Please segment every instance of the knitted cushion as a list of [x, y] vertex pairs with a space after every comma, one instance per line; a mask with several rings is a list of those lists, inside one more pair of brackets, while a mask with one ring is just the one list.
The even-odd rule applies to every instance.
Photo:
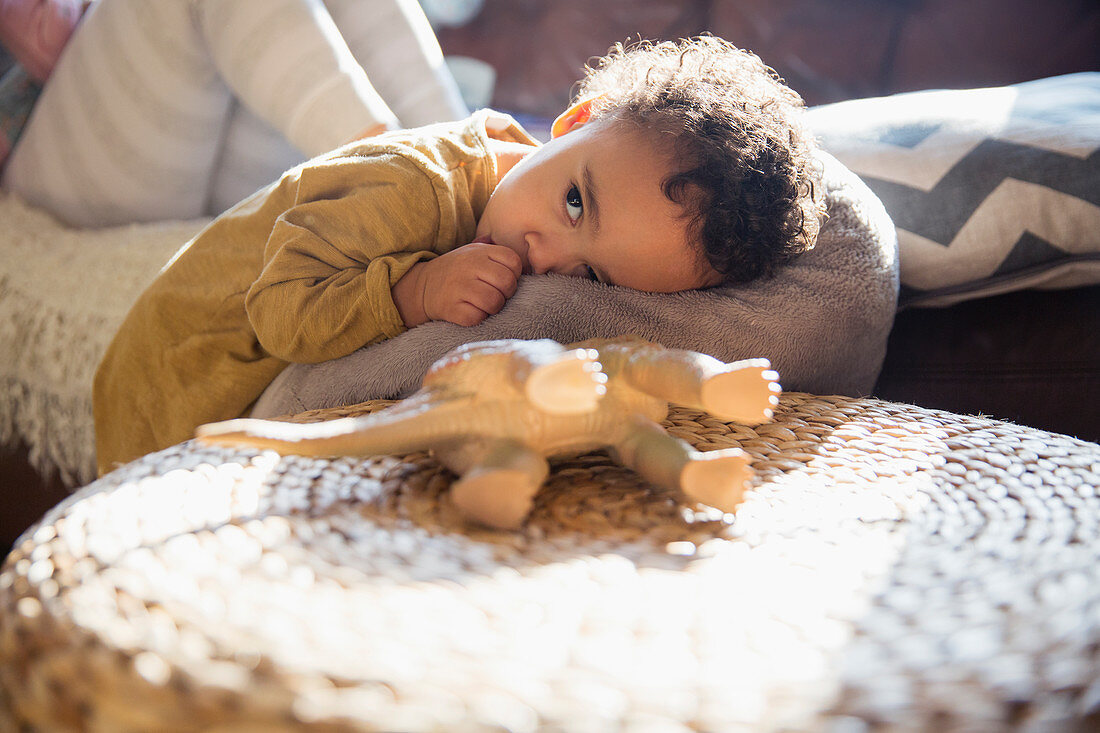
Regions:
[[[82, 490], [29, 530], [0, 571], [0, 729], [192, 730], [806, 730], [915, 730], [1090, 729], [1100, 722], [1100, 446], [1014, 425], [872, 400], [784, 394], [774, 422], [751, 429], [675, 408], [665, 426], [702, 450], [740, 445], [756, 460], [754, 485], [735, 517], [682, 504], [597, 454], [558, 463], [520, 532], [493, 532], [464, 525], [446, 498], [453, 477], [425, 454], [367, 459], [310, 459], [182, 444], [134, 462]], [[380, 406], [376, 404], [298, 418], [334, 417]]]

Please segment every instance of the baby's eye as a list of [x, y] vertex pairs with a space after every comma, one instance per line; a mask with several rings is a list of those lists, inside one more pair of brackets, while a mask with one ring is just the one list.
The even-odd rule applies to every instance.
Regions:
[[565, 199], [565, 204], [566, 212], [570, 219], [575, 223], [580, 218], [583, 213], [583, 201], [579, 190], [576, 185], [571, 185], [566, 194]]
[[584, 269], [587, 279], [598, 282], [599, 278], [591, 267], [585, 264]]

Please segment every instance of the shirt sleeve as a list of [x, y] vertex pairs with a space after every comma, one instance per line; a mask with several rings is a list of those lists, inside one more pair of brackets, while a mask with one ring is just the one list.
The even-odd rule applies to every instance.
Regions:
[[[288, 362], [312, 363], [345, 356], [361, 347], [399, 334], [406, 329], [392, 299], [391, 287], [414, 265], [454, 246], [453, 233], [441, 233], [438, 185], [429, 174], [401, 156], [395, 155], [360, 162], [344, 161], [327, 166], [303, 168], [294, 193], [295, 203], [276, 219], [265, 248], [263, 270], [246, 295], [245, 304], [249, 320], [264, 350]], [[360, 165], [372, 165], [370, 177], [349, 168]], [[347, 188], [343, 181], [367, 178], [369, 182]]]
[[231, 90], [252, 110], [286, 137], [308, 157], [319, 155], [345, 143], [371, 125], [381, 122], [396, 128], [397, 119], [354, 56], [325, 5], [319, 0], [209, 0], [187, 4], [202, 33], [202, 46]]

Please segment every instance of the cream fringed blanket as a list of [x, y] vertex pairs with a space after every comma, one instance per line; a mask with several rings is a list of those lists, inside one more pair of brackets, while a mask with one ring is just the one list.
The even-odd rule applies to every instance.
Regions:
[[57, 471], [67, 484], [85, 483], [95, 475], [91, 390], [94, 371], [113, 334], [136, 297], [174, 253], [195, 234], [204, 222], [170, 222], [88, 230], [71, 229], [7, 192], [0, 192], [0, 442], [7, 444], [19, 438], [28, 445], [31, 461], [43, 472]]

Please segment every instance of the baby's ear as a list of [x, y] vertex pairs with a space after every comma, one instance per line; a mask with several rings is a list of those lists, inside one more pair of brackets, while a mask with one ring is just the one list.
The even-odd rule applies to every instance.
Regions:
[[588, 122], [591, 116], [591, 106], [600, 97], [589, 97], [576, 102], [554, 120], [551, 129], [551, 137], [556, 138]]

